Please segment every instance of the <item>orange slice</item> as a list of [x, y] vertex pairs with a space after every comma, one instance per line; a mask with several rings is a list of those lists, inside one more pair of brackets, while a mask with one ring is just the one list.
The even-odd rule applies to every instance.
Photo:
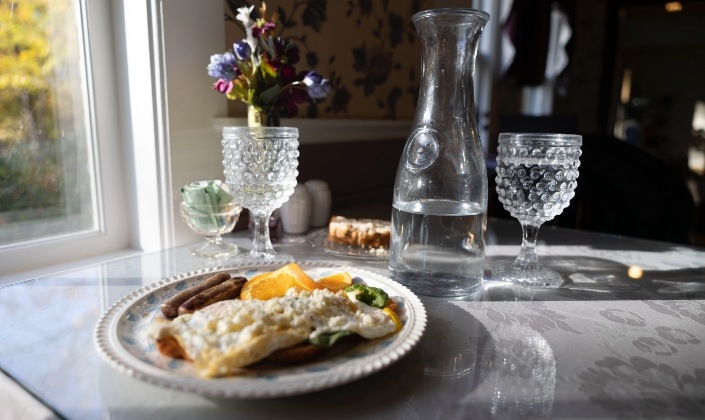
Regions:
[[348, 272], [340, 272], [333, 274], [320, 278], [316, 281], [319, 286], [322, 286], [332, 291], [336, 291], [344, 289], [352, 284], [352, 278]]
[[291, 263], [274, 271], [260, 274], [248, 280], [243, 287], [240, 294], [240, 299], [254, 299], [267, 300], [276, 297], [282, 297], [289, 289], [293, 287], [299, 290], [312, 290], [322, 288], [295, 263]]

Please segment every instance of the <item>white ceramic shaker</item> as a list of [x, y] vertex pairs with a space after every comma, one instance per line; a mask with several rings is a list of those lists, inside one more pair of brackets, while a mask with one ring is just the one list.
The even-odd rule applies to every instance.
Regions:
[[299, 184], [294, 188], [294, 193], [290, 196], [289, 200], [282, 205], [280, 209], [280, 213], [283, 229], [286, 233], [297, 234], [302, 234], [307, 232], [309, 227], [311, 212], [311, 198], [305, 185]]
[[311, 197], [311, 210], [310, 227], [320, 227], [325, 226], [329, 223], [332, 198], [330, 188], [325, 181], [316, 179], [305, 182], [305, 185]]

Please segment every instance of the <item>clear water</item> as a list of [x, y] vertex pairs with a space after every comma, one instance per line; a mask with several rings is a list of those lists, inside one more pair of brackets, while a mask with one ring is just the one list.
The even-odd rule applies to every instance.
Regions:
[[415, 292], [423, 295], [451, 297], [468, 296], [479, 296], [481, 291], [485, 251], [484, 233], [486, 228], [486, 212], [477, 203], [465, 203], [443, 200], [430, 200], [418, 202], [394, 204], [392, 215], [392, 241], [390, 247], [389, 267], [392, 277]]

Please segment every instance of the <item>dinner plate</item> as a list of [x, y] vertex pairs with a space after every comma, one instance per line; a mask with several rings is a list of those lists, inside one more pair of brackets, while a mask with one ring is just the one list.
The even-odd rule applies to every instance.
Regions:
[[272, 271], [284, 265], [280, 263], [256, 265], [239, 265], [211, 268], [179, 274], [139, 289], [122, 298], [104, 313], [95, 329], [94, 340], [97, 350], [110, 365], [128, 375], [153, 384], [215, 397], [248, 398], [269, 398], [300, 394], [333, 387], [362, 378], [387, 367], [409, 352], [420, 339], [426, 326], [426, 312], [420, 300], [406, 287], [386, 277], [358, 268], [318, 262], [298, 262], [302, 269], [314, 279], [342, 271], [348, 271], [355, 282], [383, 288], [398, 305], [396, 310], [403, 326], [398, 332], [379, 339], [365, 340], [332, 357], [294, 366], [276, 367], [259, 364], [243, 370], [243, 374], [231, 377], [206, 379], [199, 377], [191, 363], [163, 356], [156, 348], [155, 343], [148, 336], [149, 326], [158, 318], [163, 318], [159, 307], [162, 302], [180, 291], [203, 281], [218, 272], [227, 272], [234, 276], [250, 277], [263, 272]]
[[308, 242], [313, 246], [321, 249], [325, 252], [340, 256], [356, 259], [377, 260], [386, 260], [389, 256], [388, 250], [380, 248], [369, 248], [358, 246], [344, 244], [328, 240], [328, 231], [325, 229], [313, 232], [307, 236]]

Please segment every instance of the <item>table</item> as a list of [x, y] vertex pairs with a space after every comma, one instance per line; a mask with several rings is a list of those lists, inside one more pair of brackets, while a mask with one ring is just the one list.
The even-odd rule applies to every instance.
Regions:
[[[117, 372], [101, 359], [92, 342], [97, 319], [117, 300], [136, 289], [176, 274], [222, 264], [191, 257], [187, 246], [105, 262], [0, 288], [0, 369], [59, 417], [82, 419], [101, 418], [358, 418], [441, 419], [537, 417], [570, 418], [705, 417], [705, 249], [611, 236], [544, 226], [540, 234], [539, 256], [570, 280], [558, 290], [532, 290], [492, 280], [490, 270], [496, 264], [512, 258], [519, 250], [520, 228], [516, 221], [490, 220], [487, 235], [486, 279], [481, 301], [471, 301], [422, 297], [429, 319], [423, 339], [410, 353], [385, 370], [346, 385], [301, 396], [263, 400], [214, 399], [154, 386]], [[364, 268], [386, 276], [386, 262], [343, 259], [311, 247], [304, 236], [285, 236], [276, 247], [300, 261], [324, 261]], [[242, 246], [250, 241], [241, 233], [231, 239]], [[446, 371], [446, 376], [430, 375], [433, 367]], [[17, 411], [22, 401], [14, 399]]]

